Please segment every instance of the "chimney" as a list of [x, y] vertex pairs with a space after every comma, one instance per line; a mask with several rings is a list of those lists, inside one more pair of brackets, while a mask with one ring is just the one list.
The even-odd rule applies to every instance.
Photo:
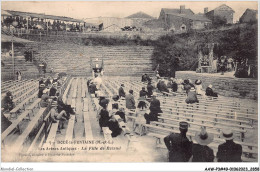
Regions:
[[181, 5], [180, 8], [180, 12], [181, 14], [184, 13], [185, 7], [185, 5]]
[[208, 7], [207, 7], [205, 8], [204, 9], [204, 14], [208, 13]]

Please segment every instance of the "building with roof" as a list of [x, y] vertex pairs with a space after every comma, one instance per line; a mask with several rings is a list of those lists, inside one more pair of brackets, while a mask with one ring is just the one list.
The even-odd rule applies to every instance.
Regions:
[[215, 21], [218, 19], [223, 19], [226, 23], [227, 24], [233, 24], [233, 16], [235, 12], [233, 9], [225, 4], [222, 4], [222, 5], [216, 8], [215, 9], [208, 12], [208, 8], [204, 8], [204, 12], [207, 17], [214, 22]]
[[138, 12], [126, 17], [127, 19], [131, 19], [133, 22], [133, 26], [140, 28], [142, 28], [144, 23], [150, 20], [152, 20], [155, 18], [145, 13], [140, 11], [141, 12]]
[[246, 9], [246, 10], [240, 18], [240, 20], [239, 18], [240, 23], [246, 23], [257, 22], [258, 18], [258, 11], [256, 10], [250, 9]]
[[108, 17], [99, 17], [95, 18], [88, 18], [84, 19], [85, 22], [90, 23], [94, 25], [98, 25], [99, 26], [99, 30], [106, 30], [111, 32], [113, 27], [116, 30], [114, 31], [119, 31], [118, 28], [124, 28], [126, 26], [131, 26], [133, 25], [133, 21], [130, 19], [124, 18]]
[[197, 15], [190, 9], [185, 9], [185, 6], [183, 5], [179, 7], [181, 8], [179, 9], [174, 9], [162, 8], [160, 15], [158, 20], [164, 21], [164, 25], [162, 27], [166, 30], [177, 32], [187, 32], [188, 30], [195, 29], [203, 29], [208, 27], [212, 22], [208, 18], [203, 15]]

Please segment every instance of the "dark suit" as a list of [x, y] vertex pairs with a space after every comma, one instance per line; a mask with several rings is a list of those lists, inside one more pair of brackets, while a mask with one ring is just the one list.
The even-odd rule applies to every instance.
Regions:
[[207, 146], [203, 146], [198, 144], [193, 144], [192, 147], [192, 156], [193, 154], [192, 162], [213, 162], [214, 160], [214, 154], [212, 149]]
[[206, 94], [207, 96], [218, 97], [217, 93], [216, 93], [211, 89], [213, 88], [207, 87], [205, 93], [206, 91]]
[[147, 87], [147, 93], [148, 97], [152, 97], [150, 96], [154, 93], [153, 92], [154, 87], [150, 84], [148, 84]]
[[183, 134], [175, 133], [173, 134], [171, 134], [165, 137], [164, 140], [166, 146], [169, 151], [169, 162], [188, 162], [192, 154], [192, 142], [188, 140], [188, 138], [187, 137], [182, 135]]
[[141, 90], [139, 93], [140, 98], [141, 97], [145, 97], [147, 94], [148, 93], [144, 90]]
[[234, 143], [232, 139], [231, 141], [227, 141], [227, 142], [222, 144], [218, 146], [218, 150], [217, 154], [218, 162], [241, 162], [242, 160], [241, 161], [242, 150], [242, 146], [239, 144]]
[[120, 99], [121, 97], [125, 97], [125, 92], [123, 88], [121, 86], [119, 89], [119, 95]]
[[53, 87], [50, 89], [49, 97], [50, 96], [55, 96], [57, 89]]
[[160, 101], [158, 99], [154, 98], [153, 98], [150, 104], [150, 111], [153, 113], [157, 113], [155, 114], [162, 113], [162, 111], [160, 107]]
[[175, 92], [178, 90], [178, 84], [175, 82], [173, 82], [172, 85], [172, 91]]

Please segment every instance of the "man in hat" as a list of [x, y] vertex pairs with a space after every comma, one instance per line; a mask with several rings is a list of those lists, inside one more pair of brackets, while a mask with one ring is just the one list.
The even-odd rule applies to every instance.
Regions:
[[134, 96], [133, 95], [133, 90], [129, 90], [129, 94], [127, 94], [125, 98], [126, 104], [126, 108], [131, 109], [136, 109]]
[[7, 91], [6, 94], [7, 95], [3, 98], [2, 103], [2, 109], [3, 107], [5, 112], [7, 110], [10, 111], [15, 107], [15, 105], [13, 101], [13, 97], [11, 92], [9, 91]]
[[125, 97], [124, 84], [121, 84], [121, 85], [118, 91], [119, 93], [119, 97], [122, 98], [120, 97]]
[[221, 137], [222, 138], [226, 140], [226, 142], [218, 146], [218, 151], [216, 157], [217, 155], [218, 162], [242, 162], [241, 158], [242, 152], [242, 146], [239, 144], [237, 144], [233, 141], [234, 137], [233, 131], [229, 129], [226, 129], [222, 131], [220, 135]]
[[149, 108], [151, 112], [155, 114], [162, 113], [162, 111], [160, 105], [160, 101], [156, 98], [157, 94], [155, 93], [153, 93], [150, 104], [150, 108]]
[[186, 137], [186, 134], [188, 130], [188, 123], [186, 122], [181, 122], [180, 121], [179, 126], [180, 133], [172, 133], [164, 138], [164, 141], [167, 148], [169, 152], [169, 162], [188, 162], [192, 154], [192, 141], [188, 141], [190, 140]]
[[199, 103], [199, 101], [197, 97], [197, 95], [195, 91], [195, 88], [191, 87], [190, 91], [187, 93], [187, 97], [185, 101], [187, 104]]
[[192, 162], [213, 162], [214, 160], [214, 155], [213, 151], [210, 147], [206, 146], [211, 143], [213, 141], [214, 135], [210, 133], [207, 133], [206, 129], [205, 127], [201, 127], [201, 131], [200, 132], [196, 132], [195, 137], [195, 139], [198, 144], [193, 144], [192, 147]]

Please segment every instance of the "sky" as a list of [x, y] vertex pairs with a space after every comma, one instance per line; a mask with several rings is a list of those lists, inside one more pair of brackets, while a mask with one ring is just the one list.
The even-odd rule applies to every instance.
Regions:
[[184, 4], [186, 9], [190, 8], [194, 13], [203, 13], [205, 7], [209, 7], [209, 11], [223, 4], [230, 6], [235, 12], [234, 17], [234, 21], [238, 21], [241, 16], [247, 8], [254, 9], [258, 9], [258, 1], [194, 1], [155, 1], [109, 1], [94, 1], [96, 2], [90, 1], [1, 1], [1, 9], [6, 10], [13, 10], [26, 12], [43, 13], [51, 15], [63, 16], [70, 17], [78, 19], [100, 17], [98, 16], [107, 17], [117, 17], [121, 18], [126, 17], [134, 13], [141, 11], [156, 18], [159, 16], [161, 8], [178, 8]]

